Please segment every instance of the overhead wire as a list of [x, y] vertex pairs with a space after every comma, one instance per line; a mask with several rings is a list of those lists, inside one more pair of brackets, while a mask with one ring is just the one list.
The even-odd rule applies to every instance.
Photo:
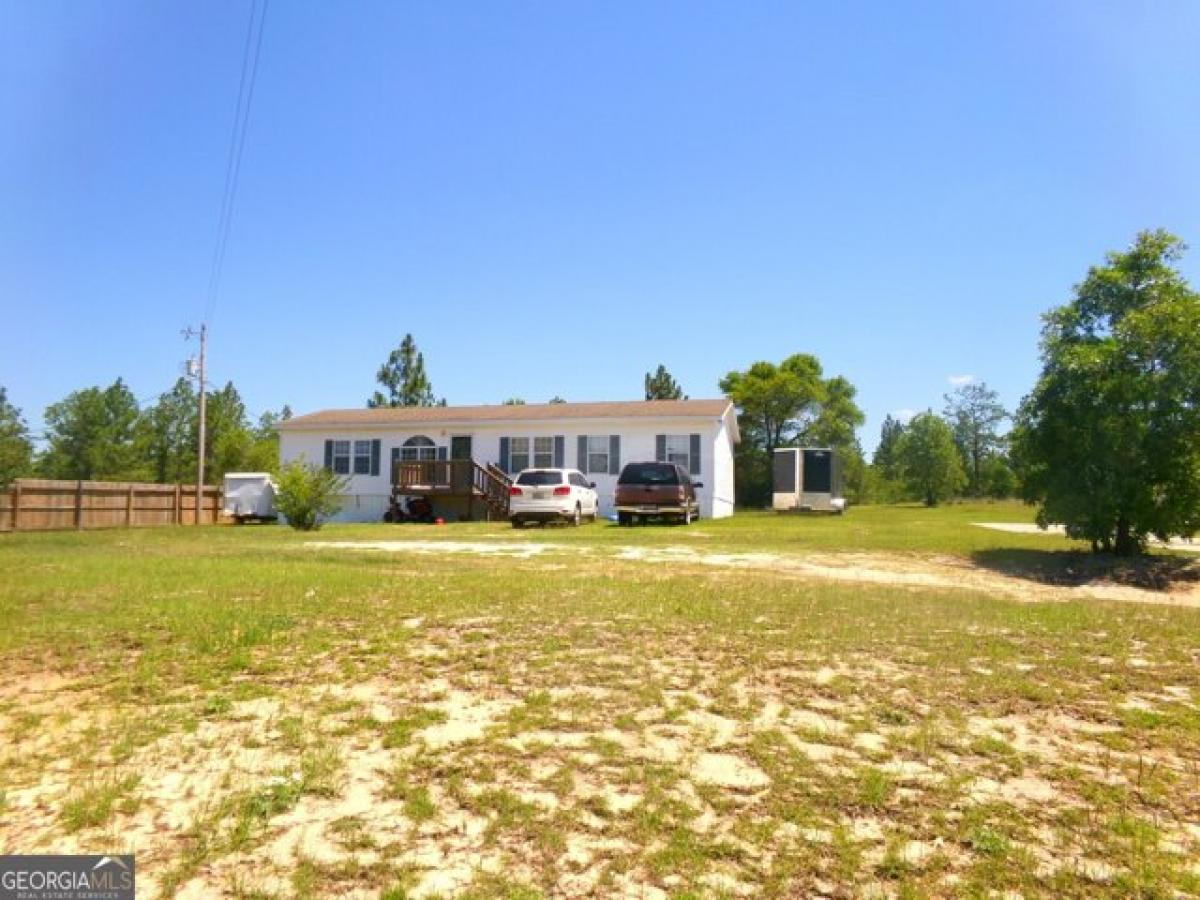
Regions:
[[258, 0], [252, 0], [244, 48], [234, 120], [230, 140], [226, 171], [205, 305], [202, 321], [210, 324], [215, 314], [237, 193], [249, 119], [256, 83], [266, 18], [269, 0], [263, 0], [260, 10]]

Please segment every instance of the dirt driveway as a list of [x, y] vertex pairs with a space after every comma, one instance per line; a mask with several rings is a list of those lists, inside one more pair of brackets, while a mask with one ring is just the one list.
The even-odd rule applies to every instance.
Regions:
[[[909, 588], [962, 590], [994, 594], [1025, 602], [1049, 602], [1088, 598], [1195, 607], [1200, 606], [1200, 582], [1189, 578], [1156, 589], [1104, 579], [1089, 580], [1084, 583], [1048, 583], [1030, 573], [1000, 571], [958, 556], [872, 552], [789, 554], [769, 552], [709, 552], [686, 546], [639, 547], [635, 546], [597, 547], [498, 539], [489, 541], [456, 541], [450, 540], [312, 541], [302, 545], [311, 550], [340, 550], [441, 556], [473, 555], [527, 560], [578, 557], [673, 567], [682, 570], [749, 570], [772, 573], [780, 577], [837, 581]], [[1077, 573], [1067, 569], [1065, 576], [1068, 581]]]

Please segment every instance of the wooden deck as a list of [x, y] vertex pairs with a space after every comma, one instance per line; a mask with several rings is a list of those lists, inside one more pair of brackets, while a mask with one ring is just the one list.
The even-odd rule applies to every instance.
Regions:
[[417, 496], [431, 498], [467, 498], [469, 514], [475, 502], [481, 502], [494, 516], [506, 518], [508, 513], [509, 491], [512, 482], [508, 475], [492, 464], [481, 464], [472, 459], [452, 460], [397, 461], [394, 465], [392, 475], [392, 496]]

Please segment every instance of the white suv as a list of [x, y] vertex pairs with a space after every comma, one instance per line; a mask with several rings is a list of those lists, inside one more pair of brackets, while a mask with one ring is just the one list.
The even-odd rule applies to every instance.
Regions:
[[509, 518], [514, 528], [522, 528], [526, 522], [564, 520], [578, 526], [584, 517], [595, 520], [598, 514], [598, 496], [593, 482], [589, 482], [580, 471], [572, 469], [525, 469], [518, 474], [509, 490]]

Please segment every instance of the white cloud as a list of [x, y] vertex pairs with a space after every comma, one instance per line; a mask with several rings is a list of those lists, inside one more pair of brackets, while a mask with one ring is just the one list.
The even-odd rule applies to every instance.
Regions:
[[920, 411], [918, 410], [907, 408], [904, 408], [892, 411], [891, 415], [903, 424], [906, 424], [912, 420]]
[[971, 374], [963, 374], [959, 375], [951, 375], [946, 378], [949, 384], [955, 387], [961, 387], [973, 383], [975, 380], [975, 376]]

